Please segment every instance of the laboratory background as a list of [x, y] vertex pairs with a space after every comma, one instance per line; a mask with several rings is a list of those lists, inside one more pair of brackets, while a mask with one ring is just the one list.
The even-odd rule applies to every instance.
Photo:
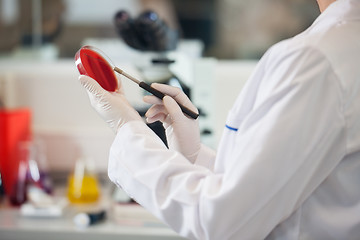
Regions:
[[[90, 0], [0, 0], [0, 229], [0, 239], [181, 239], [178, 235], [147, 212], [120, 189], [115, 187], [107, 177], [107, 164], [110, 147], [115, 135], [91, 107], [86, 93], [78, 82], [79, 72], [75, 64], [75, 55], [82, 46], [92, 46], [102, 51], [112, 63], [138, 79], [149, 83], [158, 82], [180, 87], [200, 110], [199, 120], [202, 142], [216, 150], [228, 111], [261, 57], [270, 46], [305, 30], [320, 13], [315, 0]], [[143, 115], [148, 107], [142, 100], [146, 92], [124, 77], [118, 76], [130, 103]], [[136, 29], [137, 35], [132, 35], [133, 28], [125, 32], [129, 19], [134, 22], [147, 20], [147, 26]], [[156, 123], [148, 126], [163, 138], [162, 126]], [[151, 29], [161, 29], [161, 34], [151, 35]], [[140, 37], [152, 36], [145, 39], [136, 39]]]

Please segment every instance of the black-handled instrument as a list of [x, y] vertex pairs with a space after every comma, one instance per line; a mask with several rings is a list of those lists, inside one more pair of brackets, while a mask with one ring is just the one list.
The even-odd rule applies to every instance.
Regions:
[[[119, 68], [117, 67], [113, 67], [114, 71], [115, 71], [131, 80], [139, 85], [140, 87], [149, 92], [160, 99], [163, 99], [165, 96], [165, 94], [152, 87], [148, 84], [133, 77], [125, 72]], [[199, 115], [188, 108], [179, 103], [178, 103], [183, 113], [194, 119], [197, 119]]]

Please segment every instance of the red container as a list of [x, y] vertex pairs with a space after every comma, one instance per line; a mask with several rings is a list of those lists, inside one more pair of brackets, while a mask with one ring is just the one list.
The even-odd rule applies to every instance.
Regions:
[[102, 53], [97, 49], [93, 47], [89, 46], [84, 46], [76, 53], [75, 58], [75, 63], [80, 74], [89, 76], [94, 79], [99, 83], [101, 87], [108, 91], [113, 92], [118, 89], [118, 82], [112, 65], [109, 59]]
[[19, 179], [19, 172], [23, 170], [24, 163], [19, 164], [21, 158], [19, 148], [19, 144], [24, 141], [28, 141], [31, 137], [31, 111], [28, 109], [17, 109], [15, 110], [0, 110], [0, 170], [2, 174], [3, 185], [6, 194], [12, 203], [16, 205], [25, 201], [23, 194], [24, 189], [18, 192], [18, 188], [19, 184], [22, 185], [22, 179]]

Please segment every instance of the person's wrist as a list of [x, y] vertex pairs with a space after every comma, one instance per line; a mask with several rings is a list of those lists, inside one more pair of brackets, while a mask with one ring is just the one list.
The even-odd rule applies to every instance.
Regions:
[[139, 122], [144, 123], [143, 119], [142, 119], [139, 114], [139, 118], [135, 118], [124, 122], [118, 125], [118, 126], [115, 131], [115, 134], [118, 134], [119, 131], [127, 125], [137, 122]]

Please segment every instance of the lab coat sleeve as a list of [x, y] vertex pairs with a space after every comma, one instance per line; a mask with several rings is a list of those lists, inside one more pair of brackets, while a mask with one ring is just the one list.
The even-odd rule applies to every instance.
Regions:
[[170, 225], [174, 230], [182, 235], [192, 239], [206, 239], [202, 236], [203, 231], [199, 221], [198, 205], [203, 187], [208, 188], [218, 184], [219, 178], [208, 178], [205, 176], [214, 175], [208, 168], [198, 165], [190, 163], [184, 156], [177, 152], [167, 149], [160, 139], [141, 121], [134, 121], [126, 124], [119, 130], [110, 151], [108, 170], [108, 174], [112, 182], [119, 186], [140, 204], [166, 223]]
[[[142, 122], [129, 122], [119, 130], [110, 151], [109, 176], [112, 181], [123, 188], [127, 193], [143, 206], [165, 222], [181, 235], [191, 239], [263, 239], [282, 221], [289, 217], [329, 174], [343, 156], [345, 147], [344, 118], [342, 113], [341, 96], [337, 79], [322, 54], [310, 50], [297, 53], [270, 63], [269, 69], [273, 65], [277, 66], [271, 74], [263, 74], [267, 81], [275, 83], [272, 91], [258, 99], [252, 111], [243, 118], [238, 130], [232, 133], [233, 149], [222, 148], [217, 153], [215, 161], [224, 161], [224, 171], [218, 172], [203, 166], [189, 163], [181, 154], [167, 149], [151, 130]], [[277, 69], [282, 67], [290, 70], [277, 73]], [[225, 150], [232, 151], [227, 154], [220, 152]], [[223, 145], [227, 144], [223, 138]]]

